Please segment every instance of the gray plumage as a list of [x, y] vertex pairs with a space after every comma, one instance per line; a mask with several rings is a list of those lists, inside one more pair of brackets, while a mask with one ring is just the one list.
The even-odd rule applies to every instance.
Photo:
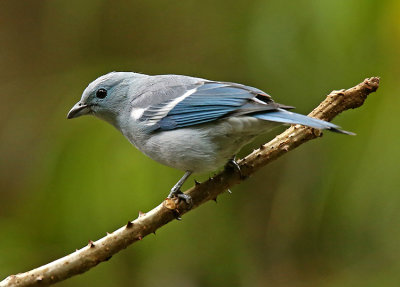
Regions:
[[134, 145], [146, 155], [162, 164], [189, 172], [197, 172], [212, 171], [223, 165], [256, 136], [273, 128], [282, 123], [297, 124], [344, 133], [352, 134], [341, 130], [334, 124], [287, 111], [290, 107], [275, 103], [269, 95], [258, 89], [240, 84], [211, 81], [194, 77], [175, 75], [164, 75], [152, 76], [129, 72], [113, 72], [100, 77], [88, 85], [83, 94], [81, 100], [69, 111], [68, 118], [73, 118], [90, 113], [112, 124]]

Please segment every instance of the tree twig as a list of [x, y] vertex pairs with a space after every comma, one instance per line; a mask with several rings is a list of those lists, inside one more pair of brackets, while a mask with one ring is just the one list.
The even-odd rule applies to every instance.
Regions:
[[[10, 276], [0, 282], [0, 287], [11, 286], [45, 286], [61, 281], [78, 274], [83, 273], [100, 263], [109, 259], [116, 253], [134, 243], [141, 240], [147, 235], [154, 232], [159, 228], [189, 211], [183, 202], [178, 202], [172, 199], [168, 199], [147, 213], [139, 213], [139, 217], [110, 234], [94, 242], [90, 241], [88, 245], [64, 257], [30, 271]], [[192, 197], [193, 203], [192, 209], [216, 197], [234, 185], [239, 183], [265, 165], [276, 159], [289, 151], [306, 142], [322, 135], [321, 131], [297, 125], [291, 127], [238, 162], [241, 169], [241, 175], [233, 169], [227, 168], [212, 178], [191, 188], [186, 192]], [[376, 91], [379, 85], [379, 77], [372, 77], [347, 90], [334, 91], [328, 95], [324, 101], [308, 115], [329, 121], [343, 111], [361, 106], [369, 94]]]

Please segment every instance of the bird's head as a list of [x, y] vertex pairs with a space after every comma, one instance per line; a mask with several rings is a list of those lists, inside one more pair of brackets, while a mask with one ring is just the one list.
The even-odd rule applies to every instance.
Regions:
[[79, 116], [92, 114], [115, 125], [118, 115], [120, 115], [123, 110], [128, 107], [130, 99], [130, 90], [135, 79], [144, 75], [131, 72], [112, 72], [98, 78], [89, 84], [87, 88], [85, 89], [79, 102], [75, 104], [69, 112], [67, 116], [68, 120]]

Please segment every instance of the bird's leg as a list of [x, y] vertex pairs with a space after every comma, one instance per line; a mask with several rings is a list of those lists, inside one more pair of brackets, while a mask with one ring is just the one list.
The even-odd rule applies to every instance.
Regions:
[[235, 155], [227, 162], [226, 167], [237, 171], [239, 174], [241, 178], [245, 177], [242, 175], [241, 169], [237, 162], [236, 161], [236, 155]]
[[184, 175], [182, 177], [174, 186], [171, 190], [168, 196], [168, 198], [172, 198], [176, 196], [177, 197], [184, 200], [190, 207], [192, 204], [192, 200], [190, 196], [186, 194], [182, 193], [180, 189], [183, 184], [192, 173], [192, 171], [186, 171]]

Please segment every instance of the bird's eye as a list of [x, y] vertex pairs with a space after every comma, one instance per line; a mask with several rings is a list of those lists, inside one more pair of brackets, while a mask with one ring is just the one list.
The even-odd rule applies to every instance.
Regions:
[[105, 89], [101, 88], [97, 90], [96, 93], [96, 97], [102, 99], [104, 99], [107, 95], [107, 91]]

